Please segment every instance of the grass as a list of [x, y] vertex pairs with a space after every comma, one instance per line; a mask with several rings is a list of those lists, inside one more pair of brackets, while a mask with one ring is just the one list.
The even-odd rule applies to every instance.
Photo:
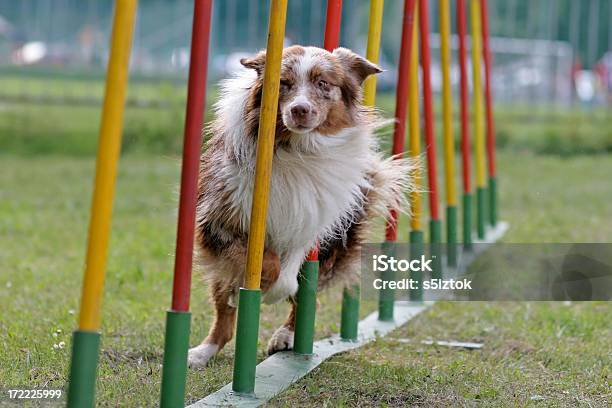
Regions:
[[[104, 91], [104, 73], [93, 74], [93, 75], [57, 72], [53, 73], [33, 72], [28, 73], [23, 68], [19, 71], [0, 69], [0, 96], [8, 98], [37, 98], [41, 97], [57, 99], [65, 98], [72, 99], [101, 99]], [[158, 100], [162, 94], [172, 93], [179, 97], [186, 97], [186, 78], [151, 79], [135, 78], [131, 75], [128, 91], [127, 98], [134, 100]]]
[[[70, 334], [76, 324], [88, 215], [93, 163], [91, 159], [61, 158], [19, 158], [4, 156], [1, 161], [0, 240], [0, 302], [3, 306], [0, 315], [0, 387], [19, 386], [64, 387], [68, 367]], [[122, 161], [117, 190], [104, 305], [102, 354], [99, 377], [99, 400], [116, 406], [153, 405], [158, 398], [165, 312], [170, 303], [175, 226], [176, 186], [179, 174], [179, 161], [169, 157], [157, 158], [131, 156]], [[190, 374], [188, 394], [192, 400], [213, 391], [231, 378], [231, 350], [215, 361], [213, 369]], [[197, 343], [204, 337], [210, 324], [210, 309], [204, 284], [196, 280], [192, 300], [193, 317], [192, 342]], [[266, 307], [262, 321], [262, 339], [268, 338], [282, 321], [287, 310], [284, 304]], [[320, 318], [320, 335], [329, 335], [338, 330], [339, 307], [335, 307]], [[327, 304], [338, 304], [338, 293], [327, 295]], [[53, 348], [61, 342], [66, 343], [64, 348]]]
[[[440, 303], [390, 337], [412, 339], [407, 344], [384, 338], [364, 348], [331, 359], [274, 401], [269, 406], [311, 406], [500, 405], [603, 406], [611, 400], [610, 359], [610, 303], [501, 303]], [[69, 362], [70, 334], [76, 326], [99, 116], [96, 100], [102, 96], [102, 78], [30, 77], [26, 80], [8, 71], [0, 80], [1, 95], [10, 100], [41, 96], [89, 101], [79, 106], [22, 103], [0, 104], [0, 345], [0, 387], [64, 387]], [[164, 101], [165, 109], [128, 105], [122, 150], [125, 154], [120, 166], [110, 247], [103, 317], [103, 338], [98, 385], [98, 402], [113, 406], [153, 406], [158, 402], [165, 311], [170, 304], [179, 164], [176, 154], [181, 146], [184, 93], [170, 81], [160, 83], [131, 81], [129, 101]], [[500, 217], [511, 222], [506, 242], [610, 242], [612, 238], [612, 213], [609, 181], [601, 175], [612, 174], [612, 128], [612, 116], [598, 112], [549, 112], [544, 116], [513, 106], [497, 112], [501, 202]], [[203, 371], [189, 372], [187, 400], [195, 401], [231, 380], [233, 343]], [[324, 338], [338, 331], [341, 293], [337, 288], [320, 296], [322, 305], [317, 316], [317, 337]], [[196, 278], [192, 298], [192, 345], [203, 339], [211, 320], [205, 285]], [[259, 359], [264, 359], [265, 342], [284, 318], [286, 305], [263, 307]], [[418, 344], [424, 338], [485, 342], [483, 350], [470, 352]], [[386, 113], [393, 109], [393, 96], [382, 94], [377, 101]], [[362, 316], [374, 310], [376, 305], [367, 300], [362, 306]], [[401, 230], [400, 239], [407, 240], [407, 230]]]
[[[20, 75], [10, 71], [0, 76], [0, 151], [22, 155], [39, 155], [54, 154], [79, 156], [95, 154], [103, 85], [102, 77], [69, 78], [63, 75]], [[544, 155], [557, 155], [564, 156], [604, 154], [612, 152], [612, 116], [602, 109], [583, 110], [574, 108], [546, 109], [514, 105], [500, 107], [495, 115], [497, 144], [501, 148], [511, 149], [518, 152], [528, 150]], [[122, 151], [126, 153], [131, 152], [165, 154], [180, 154], [185, 97], [184, 83], [167, 79], [156, 82], [135, 77], [130, 82]], [[387, 116], [391, 116], [394, 105], [394, 94], [382, 93], [377, 99], [377, 103]], [[216, 88], [210, 87], [208, 94], [208, 107], [216, 99]], [[64, 104], [57, 104], [62, 100], [66, 100]], [[457, 128], [455, 134], [458, 138], [459, 132]], [[435, 109], [439, 115], [441, 109]]]
[[[269, 405], [273, 406], [322, 406], [489, 405], [604, 406], [611, 400], [610, 357], [612, 333], [610, 303], [555, 304], [551, 303], [441, 303], [389, 337], [414, 339], [409, 345], [384, 338], [362, 349], [332, 358]], [[0, 387], [64, 387], [69, 361], [70, 335], [76, 324], [94, 160], [90, 158], [0, 156], [0, 321]], [[98, 385], [98, 401], [105, 406], [152, 406], [158, 402], [165, 311], [169, 304], [175, 231], [176, 194], [180, 163], [175, 157], [127, 155], [122, 159], [117, 189], [104, 304], [102, 349]], [[609, 181], [601, 175], [612, 174], [612, 155], [560, 158], [510, 150], [499, 152], [501, 217], [511, 223], [506, 242], [610, 242], [612, 238], [612, 213]], [[188, 400], [193, 402], [231, 380], [232, 345], [205, 370], [188, 373]], [[320, 339], [338, 331], [341, 292], [335, 289], [321, 296], [322, 305], [317, 318], [317, 335]], [[192, 345], [200, 341], [211, 321], [204, 284], [196, 280], [192, 300]], [[263, 307], [259, 359], [264, 358], [265, 342], [285, 316], [285, 304]], [[472, 352], [420, 345], [417, 340], [425, 338], [485, 342], [483, 350]], [[374, 304], [365, 303], [362, 314], [372, 311]]]
[[[561, 303], [463, 303], [458, 312], [456, 303], [440, 303], [405, 326], [357, 351], [344, 354], [330, 359], [312, 374], [272, 401], [269, 406], [358, 406], [602, 406], [610, 403], [610, 350], [612, 346], [612, 332], [607, 317], [611, 311], [608, 303], [597, 303], [565, 305]], [[484, 348], [476, 351], [424, 345], [419, 342], [426, 339], [457, 339], [484, 343]], [[396, 341], [409, 338], [409, 343]]]

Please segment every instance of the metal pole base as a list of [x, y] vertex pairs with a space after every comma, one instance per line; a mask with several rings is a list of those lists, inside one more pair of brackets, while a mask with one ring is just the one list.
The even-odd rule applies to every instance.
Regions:
[[[379, 305], [378, 320], [383, 321], [394, 321], [394, 290], [392, 289], [386, 288], [379, 291]], [[395, 242], [388, 241], [383, 244], [383, 253], [384, 253], [391, 257], [395, 255]], [[390, 281], [394, 280], [394, 273], [389, 267], [387, 271], [383, 272], [380, 278], [384, 281]]]
[[463, 198], [463, 246], [466, 251], [472, 251], [472, 197], [471, 193], [464, 193]]
[[261, 291], [258, 289], [252, 289], [240, 288], [239, 297], [235, 354], [232, 388], [234, 392], [245, 394], [254, 394], [258, 334], [261, 302]]
[[457, 263], [457, 206], [448, 206], [447, 209], [447, 265], [450, 267], [456, 267]]
[[489, 221], [491, 226], [496, 227], [498, 218], [497, 209], [498, 211], [497, 202], [497, 181], [495, 177], [490, 177], [489, 180]]
[[161, 393], [161, 400], [160, 407], [167, 408], [184, 406], [187, 368], [187, 359], [189, 344], [191, 312], [172, 311], [171, 310], [166, 313], [166, 327], [162, 376]]
[[432, 272], [431, 274], [432, 278], [442, 278], [443, 274], [442, 252], [440, 247], [442, 235], [441, 231], [442, 227], [440, 220], [430, 220], [430, 246], [431, 256], [433, 260], [432, 265]]
[[317, 303], [318, 273], [319, 265], [319, 261], [305, 261], [302, 266], [299, 276], [299, 287], [297, 295], [297, 303], [295, 324], [294, 347], [294, 352], [301, 354], [309, 355], [313, 353], [313, 346], [315, 322]]
[[67, 405], [69, 408], [94, 407], [97, 369], [100, 340], [100, 332], [81, 331], [77, 330], [73, 334], [72, 354]]
[[360, 305], [360, 286], [357, 284], [350, 288], [345, 288], [343, 292], [341, 319], [341, 325], [340, 336], [342, 340], [349, 341], [356, 341], [358, 337], [359, 309]]
[[484, 240], [486, 233], [486, 214], [487, 202], [486, 204], [487, 191], [486, 187], [478, 187], [477, 190], [477, 235], [480, 240]]
[[[424, 253], [424, 235], [422, 231], [418, 230], [410, 231], [409, 237], [410, 245], [410, 260], [419, 259]], [[411, 278], [417, 281], [418, 289], [411, 289], [409, 293], [410, 299], [412, 301], [423, 302], [423, 288], [422, 290], [423, 275], [422, 271], [411, 271]]]

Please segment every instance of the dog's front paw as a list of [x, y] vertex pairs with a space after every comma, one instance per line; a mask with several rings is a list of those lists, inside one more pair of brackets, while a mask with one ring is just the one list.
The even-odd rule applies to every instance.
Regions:
[[205, 343], [196, 347], [189, 349], [188, 354], [188, 364], [190, 368], [195, 369], [200, 369], [205, 367], [210, 358], [216, 354], [219, 348], [216, 344], [211, 344]]
[[268, 344], [268, 356], [280, 351], [292, 350], [294, 342], [294, 331], [286, 326], [283, 326], [278, 329], [274, 333]]

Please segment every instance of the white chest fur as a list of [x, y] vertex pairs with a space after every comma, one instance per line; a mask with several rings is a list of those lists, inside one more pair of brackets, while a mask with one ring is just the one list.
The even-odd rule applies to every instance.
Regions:
[[[306, 152], [300, 152], [300, 145], [288, 150], [282, 149], [277, 150], [273, 161], [267, 222], [267, 239], [269, 244], [275, 251], [282, 253], [313, 244], [316, 239], [324, 238], [347, 222], [357, 206], [361, 206], [362, 198], [361, 188], [367, 187], [366, 173], [370, 166], [371, 154], [369, 147], [369, 134], [362, 129], [349, 129], [336, 136], [306, 135], [296, 135], [299, 144], [310, 143], [318, 143], [317, 147]], [[240, 180], [242, 195], [239, 200], [240, 210], [243, 216], [244, 227], [248, 227], [253, 180], [251, 175], [244, 179]]]
[[[368, 129], [345, 129], [339, 135], [325, 136], [317, 134], [295, 135], [293, 145], [287, 149], [278, 149], [274, 155], [266, 227], [266, 244], [281, 257], [281, 277], [264, 298], [268, 302], [274, 302], [294, 293], [297, 288], [297, 273], [306, 253], [318, 239], [324, 239], [350, 225], [351, 217], [363, 202], [362, 188], [369, 186], [366, 175], [373, 159], [371, 148], [371, 135]], [[236, 213], [240, 214], [243, 229], [247, 232], [249, 227], [254, 177], [252, 170], [236, 168], [230, 183], [233, 191], [232, 204]]]

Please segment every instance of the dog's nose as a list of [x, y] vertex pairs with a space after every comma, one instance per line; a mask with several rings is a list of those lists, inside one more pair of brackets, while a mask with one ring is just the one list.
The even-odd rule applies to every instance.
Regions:
[[291, 108], [291, 113], [294, 117], [301, 118], [305, 116], [310, 113], [311, 109], [310, 105], [305, 103], [300, 103], [293, 105]]

